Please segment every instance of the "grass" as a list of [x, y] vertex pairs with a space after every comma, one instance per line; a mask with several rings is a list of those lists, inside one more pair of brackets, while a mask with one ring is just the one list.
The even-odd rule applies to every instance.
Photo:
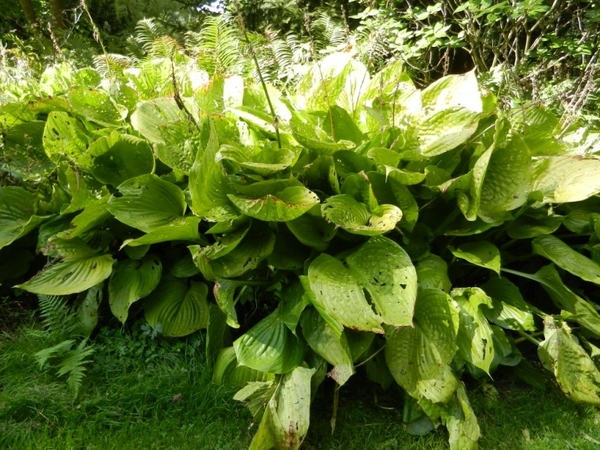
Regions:
[[[96, 352], [78, 397], [74, 399], [66, 384], [51, 371], [39, 370], [33, 354], [47, 346], [47, 335], [36, 326], [28, 325], [13, 333], [0, 334], [0, 449], [36, 449], [243, 449], [248, 447], [253, 431], [248, 429], [252, 417], [239, 403], [232, 400], [233, 391], [213, 385], [202, 356], [203, 334], [197, 334], [180, 341], [152, 339], [139, 330], [131, 333], [105, 328], [96, 338]], [[533, 390], [506, 378], [495, 385], [471, 386], [470, 397], [483, 431], [480, 449], [567, 449], [590, 450], [600, 448], [600, 413], [593, 407], [572, 404], [555, 387], [545, 392]], [[380, 395], [375, 401], [373, 386], [356, 376], [340, 391], [339, 408], [335, 433], [331, 435], [332, 385], [327, 383], [321, 387], [314, 404], [311, 427], [303, 448], [309, 450], [388, 450], [406, 448], [419, 450], [447, 448], [447, 435], [443, 428], [423, 437], [410, 436], [403, 430], [401, 405], [394, 395]]]

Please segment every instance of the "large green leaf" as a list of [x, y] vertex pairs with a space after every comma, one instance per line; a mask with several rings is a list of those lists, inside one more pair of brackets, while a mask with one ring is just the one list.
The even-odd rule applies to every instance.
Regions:
[[112, 267], [115, 261], [110, 254], [99, 255], [79, 247], [83, 244], [74, 243], [73, 254], [65, 258], [61, 261], [46, 268], [28, 281], [15, 287], [37, 294], [56, 295], [67, 295], [82, 292], [100, 283], [109, 277], [112, 271]]
[[535, 253], [545, 257], [563, 269], [585, 280], [593, 283], [600, 284], [600, 265], [591, 259], [586, 257], [569, 246], [559, 239], [551, 235], [537, 237], [531, 242]]
[[551, 299], [556, 306], [567, 311], [573, 315], [572, 320], [578, 322], [596, 337], [600, 337], [600, 315], [594, 306], [576, 294], [564, 285], [554, 265], [551, 264], [542, 268], [535, 274], [529, 274], [507, 270], [510, 273], [516, 273], [521, 276], [531, 279], [540, 283]]
[[230, 251], [213, 256], [214, 251], [212, 247], [189, 246], [194, 261], [199, 269], [206, 278], [211, 280], [217, 277], [224, 278], [234, 278], [240, 276], [250, 270], [254, 269], [272, 253], [275, 243], [275, 235], [269, 229], [263, 229], [250, 233]]
[[514, 135], [504, 146], [494, 149], [488, 163], [481, 189], [478, 216], [487, 222], [494, 222], [502, 219], [507, 211], [511, 211], [525, 203], [531, 189], [532, 170], [530, 153], [527, 147], [520, 137]]
[[385, 350], [387, 363], [394, 378], [409, 394], [417, 398], [423, 397], [435, 402], [447, 402], [458, 387], [458, 381], [452, 372], [449, 365], [456, 352], [455, 332], [448, 294], [436, 289], [426, 289], [419, 292], [416, 304], [414, 323], [414, 327], [391, 328], [386, 331], [386, 345]]
[[127, 319], [129, 309], [132, 304], [140, 299], [145, 297], [151, 293], [156, 287], [161, 279], [162, 271], [162, 265], [159, 257], [148, 255], [140, 260], [134, 260], [128, 259], [117, 263], [108, 283], [108, 292], [110, 308], [112, 312], [123, 325]]
[[452, 253], [455, 257], [463, 259], [475, 265], [492, 270], [499, 274], [501, 268], [500, 253], [497, 247], [489, 242], [485, 241], [476, 241], [472, 242], [468, 242], [460, 245], [455, 249], [451, 249]]
[[210, 312], [207, 301], [208, 287], [205, 283], [197, 282], [188, 283], [184, 280], [172, 278], [166, 278], [158, 286], [147, 298], [144, 305], [145, 318], [153, 328], [158, 328], [164, 335], [177, 337], [187, 335], [207, 326]]
[[200, 218], [192, 216], [187, 216], [176, 220], [165, 225], [159, 226], [155, 228], [140, 238], [134, 239], [128, 239], [123, 242], [122, 247], [129, 246], [137, 246], [148, 245], [162, 242], [177, 241], [187, 241], [205, 243], [205, 239], [199, 234], [199, 228]]
[[44, 151], [43, 142], [43, 136], [45, 121], [33, 121], [22, 123], [12, 126], [4, 132], [2, 159], [0, 165], [4, 171], [6, 171], [19, 178], [30, 181], [40, 181], [54, 169], [54, 165], [50, 160]]
[[282, 171], [293, 165], [298, 158], [299, 154], [298, 149], [294, 150], [287, 148], [280, 149], [276, 147], [252, 148], [244, 148], [228, 145], [222, 145], [216, 156], [216, 161], [225, 160], [229, 160], [238, 164], [242, 167], [263, 176], [269, 176]]
[[128, 111], [124, 108], [117, 105], [111, 97], [104, 91], [86, 87], [75, 87], [69, 91], [69, 99], [73, 112], [81, 116], [87, 120], [93, 121], [102, 125], [107, 126], [120, 124], [127, 115]]
[[335, 367], [327, 374], [341, 386], [354, 374], [354, 369], [353, 360], [349, 345], [345, 334], [337, 335], [335, 332], [315, 309], [310, 308], [303, 311], [301, 318], [302, 334], [312, 349], [329, 363]]
[[325, 220], [321, 214], [321, 207], [316, 205], [308, 211], [308, 212], [293, 220], [286, 222], [288, 228], [301, 243], [318, 251], [323, 251], [328, 247], [330, 242], [334, 237], [336, 233], [336, 229], [335, 225]]
[[37, 206], [37, 196], [18, 187], [8, 186], [0, 188], [0, 248], [4, 247], [30, 232], [43, 222], [49, 216], [36, 216]]
[[430, 157], [437, 156], [449, 151], [466, 142], [477, 130], [479, 114], [464, 108], [458, 108], [454, 107], [436, 112], [431, 115], [421, 119], [419, 123], [418, 133], [420, 146], [420, 152], [423, 156]]
[[233, 204], [244, 214], [250, 217], [265, 221], [274, 222], [286, 222], [296, 219], [309, 210], [315, 205], [319, 203], [319, 197], [313, 192], [303, 186], [291, 186], [272, 195], [270, 194], [260, 198], [250, 198], [234, 195], [228, 195]]
[[79, 121], [64, 112], [56, 111], [52, 111], [48, 116], [43, 136], [43, 141], [44, 149], [47, 155], [52, 162], [57, 163], [67, 158], [75, 161], [85, 153], [88, 143], [88, 139]]
[[398, 327], [411, 325], [415, 302], [417, 295], [417, 274], [408, 254], [396, 242], [381, 236], [371, 238], [364, 244], [345, 258], [346, 264], [364, 289], [368, 292], [371, 301], [385, 324]]
[[147, 139], [154, 144], [157, 157], [168, 166], [186, 173], [189, 172], [196, 156], [200, 141], [199, 131], [195, 125], [179, 107], [173, 98], [160, 98], [141, 103], [131, 116], [131, 123], [134, 129], [139, 132]]
[[583, 402], [600, 405], [600, 373], [594, 362], [572, 335], [569, 327], [560, 321], [556, 320], [551, 316], [547, 316], [544, 321], [544, 338], [538, 350], [540, 358], [548, 370], [553, 371], [559, 385], [565, 394], [574, 401]]
[[346, 194], [340, 194], [329, 197], [322, 205], [322, 214], [325, 219], [353, 234], [372, 236], [381, 235], [394, 229], [396, 225], [402, 218], [402, 211], [397, 206], [388, 204], [379, 205], [370, 212], [366, 204], [356, 201], [352, 195]]
[[443, 291], [449, 293], [452, 286], [451, 282], [448, 276], [448, 265], [442, 258], [434, 254], [431, 254], [419, 260], [416, 269], [419, 290], [428, 289], [438, 289]]
[[482, 285], [481, 287], [492, 300], [492, 309], [483, 308], [483, 312], [490, 321], [504, 328], [514, 330], [535, 331], [536, 327], [530, 305], [526, 303], [516, 285], [515, 285], [505, 278], [492, 278]]
[[600, 159], [588, 159], [576, 156], [557, 156], [540, 158], [534, 163], [533, 172], [533, 191], [542, 191], [544, 203], [564, 203], [584, 200], [600, 192], [600, 178], [598, 174], [600, 170]]
[[338, 336], [342, 334], [343, 325], [353, 329], [381, 333], [383, 329], [381, 326], [382, 318], [374, 312], [366, 298], [360, 282], [353, 273], [338, 259], [326, 254], [322, 254], [311, 263], [308, 272], [308, 279], [312, 293], [310, 300]]
[[459, 306], [459, 311], [460, 323], [456, 341], [457, 342], [459, 354], [467, 361], [489, 374], [491, 365], [494, 359], [493, 331], [481, 309], [482, 305], [492, 308], [492, 301], [483, 290], [476, 288], [458, 288], [452, 290], [451, 295], [455, 299]]
[[204, 149], [199, 149], [196, 153], [194, 161], [190, 169], [189, 182], [189, 186], [191, 198], [191, 207], [195, 214], [201, 217], [214, 217], [219, 215], [220, 210], [231, 208], [230, 201], [228, 197], [233, 191], [228, 182], [221, 166], [215, 159], [219, 149], [219, 136], [214, 122], [215, 118], [206, 120], [203, 126], [203, 133], [206, 144]]
[[256, 370], [273, 373], [286, 373], [292, 370], [300, 364], [303, 358], [305, 349], [301, 341], [290, 331], [281, 318], [278, 309], [262, 320], [233, 343], [238, 363]]
[[474, 70], [458, 75], [449, 75], [441, 78], [430, 85], [422, 91], [421, 96], [422, 104], [424, 108], [430, 108], [435, 111], [439, 111], [454, 107], [462, 107], [477, 113], [482, 112], [483, 108], [478, 82]]
[[131, 178], [118, 187], [118, 193], [113, 194], [108, 202], [108, 209], [114, 215], [116, 219], [128, 225], [148, 233], [157, 228], [171, 223], [182, 218], [186, 208], [186, 204], [183, 192], [179, 187], [152, 174]]
[[129, 135], [114, 132], [110, 135], [102, 137], [91, 144], [85, 155], [78, 159], [79, 164], [88, 169], [97, 180], [103, 183], [117, 186], [129, 179], [153, 172], [155, 163], [151, 148], [146, 141]]
[[295, 450], [299, 449], [308, 431], [309, 423], [311, 396], [311, 380], [316, 369], [301, 367], [296, 367], [293, 371], [283, 376], [282, 383], [276, 397], [272, 398], [268, 405], [268, 411], [270, 415], [271, 430], [278, 448], [289, 450]]

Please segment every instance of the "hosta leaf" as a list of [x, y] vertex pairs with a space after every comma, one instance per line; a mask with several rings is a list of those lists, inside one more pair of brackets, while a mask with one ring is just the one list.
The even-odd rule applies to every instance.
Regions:
[[452, 285], [447, 273], [448, 269], [447, 263], [440, 257], [434, 254], [430, 254], [419, 261], [416, 267], [416, 271], [419, 290], [430, 289], [439, 289], [449, 294]]
[[444, 110], [454, 107], [462, 107], [477, 113], [482, 112], [483, 107], [477, 79], [473, 70], [464, 74], [458, 75], [451, 75], [443, 77], [431, 84], [421, 92], [421, 99], [424, 108], [431, 108], [436, 111]]
[[456, 392], [455, 399], [447, 406], [447, 413], [441, 417], [448, 430], [449, 434], [450, 450], [476, 450], [478, 447], [477, 442], [480, 436], [480, 429], [477, 419], [468, 399], [464, 383], [461, 382]]
[[37, 204], [37, 196], [18, 187], [10, 186], [0, 187], [0, 248], [4, 247], [30, 232], [43, 222], [49, 216], [36, 216]]
[[191, 216], [187, 216], [173, 221], [165, 225], [159, 226], [155, 228], [140, 238], [134, 239], [129, 239], [124, 241], [121, 247], [128, 246], [137, 246], [148, 245], [162, 242], [177, 241], [206, 242], [199, 232], [199, 228], [200, 218]]
[[227, 278], [234, 278], [240, 276], [250, 270], [254, 269], [272, 253], [275, 243], [275, 235], [268, 229], [250, 233], [232, 250], [223, 256], [213, 258], [211, 255], [211, 247], [200, 248], [199, 246], [189, 246], [193, 258], [198, 268], [207, 279], [215, 279], [216, 277]]
[[43, 145], [43, 134], [45, 126], [45, 121], [32, 121], [14, 125], [4, 132], [3, 145], [3, 160], [1, 166], [3, 170], [25, 180], [40, 181], [54, 169], [54, 165], [45, 153]]
[[205, 148], [197, 151], [195, 159], [190, 170], [189, 181], [190, 194], [192, 200], [191, 207], [195, 214], [202, 218], [215, 215], [211, 211], [217, 210], [230, 207], [230, 202], [227, 194], [234, 193], [227, 180], [220, 164], [216, 162], [216, 156], [219, 149], [219, 138], [213, 119], [209, 119], [204, 123], [202, 132], [205, 137]]
[[399, 170], [393, 170], [386, 175], [375, 172], [369, 172], [367, 175], [371, 184], [374, 194], [379, 204], [390, 204], [398, 206], [402, 212], [402, 218], [398, 226], [407, 230], [412, 231], [417, 221], [419, 212], [418, 204], [409, 190], [404, 184], [402, 175]]
[[109, 277], [112, 271], [112, 267], [115, 261], [110, 254], [104, 255], [96, 255], [79, 258], [71, 258], [48, 267], [44, 269], [30, 280], [22, 284], [15, 286], [23, 290], [37, 294], [56, 295], [67, 295], [82, 292], [103, 281]]
[[354, 197], [348, 194], [342, 194], [329, 197], [322, 205], [322, 214], [325, 219], [353, 234], [372, 236], [383, 234], [394, 229], [396, 225], [402, 218], [402, 211], [397, 206], [388, 204], [380, 205], [371, 211], [368, 208], [364, 203], [357, 202]]
[[341, 261], [327, 254], [320, 254], [311, 264], [308, 270], [308, 281], [312, 292], [311, 301], [324, 318], [337, 334], [341, 335], [342, 325], [353, 329], [383, 333], [381, 325], [382, 318], [374, 313], [364, 294], [359, 279], [358, 281], [352, 271], [345, 267]]
[[486, 241], [476, 241], [474, 242], [468, 242], [460, 245], [455, 249], [451, 249], [452, 253], [455, 257], [463, 259], [475, 265], [492, 270], [499, 274], [501, 269], [500, 252], [496, 246]]
[[531, 189], [532, 172], [531, 167], [531, 158], [528, 148], [519, 136], [514, 136], [502, 147], [494, 149], [488, 163], [481, 189], [478, 215], [485, 221], [490, 222], [501, 220], [506, 211], [510, 211], [524, 204]]
[[343, 140], [352, 142], [358, 145], [363, 141], [364, 137], [362, 133], [348, 112], [344, 109], [334, 104], [329, 110], [327, 116], [324, 121], [324, 130], [328, 132], [335, 141]]
[[298, 113], [295, 113], [290, 122], [290, 124], [293, 136], [300, 145], [323, 155], [331, 155], [340, 150], [353, 150], [357, 145], [350, 141], [342, 140], [336, 142], [331, 139], [326, 131], [320, 128], [317, 124], [312, 121], [306, 120], [307, 115], [300, 116]]
[[270, 416], [271, 430], [278, 447], [287, 450], [295, 450], [299, 449], [308, 431], [309, 424], [311, 396], [311, 380], [316, 369], [301, 367], [296, 367], [293, 371], [283, 376], [281, 387], [268, 404], [268, 412]]
[[156, 287], [161, 279], [162, 271], [162, 265], [160, 259], [155, 256], [149, 255], [140, 260], [134, 260], [128, 259], [117, 263], [108, 283], [108, 290], [109, 302], [112, 313], [123, 324], [126, 322], [130, 306], [135, 302], [151, 293]]
[[334, 367], [328, 374], [333, 379], [341, 386], [354, 374], [354, 368], [352, 356], [345, 334], [337, 335], [333, 330], [315, 309], [310, 308], [305, 310], [301, 318], [302, 334], [312, 349]]
[[464, 108], [451, 108], [436, 112], [431, 115], [420, 120], [418, 129], [421, 155], [428, 157], [440, 155], [455, 148], [461, 144], [465, 143], [477, 130], [479, 114]]
[[299, 339], [292, 333], [281, 319], [279, 311], [277, 310], [262, 320], [233, 343], [238, 363], [256, 370], [273, 373], [286, 373], [292, 370], [301, 363], [304, 355], [304, 347]]
[[[542, 268], [535, 274], [527, 274], [520, 272], [515, 272], [519, 275], [531, 279], [540, 283], [551, 299], [556, 306], [573, 314], [572, 320], [578, 322], [596, 337], [600, 337], [600, 315], [593, 305], [577, 295], [564, 285], [554, 265], [551, 264]], [[510, 273], [514, 272], [506, 270]]]
[[97, 180], [103, 183], [117, 186], [129, 179], [153, 172], [155, 163], [151, 148], [146, 141], [129, 135], [114, 132], [109, 136], [102, 137], [91, 144], [85, 155], [78, 159], [79, 164], [88, 169]]
[[187, 116], [185, 112], [180, 109], [174, 99], [168, 98], [160, 98], [141, 103], [131, 116], [131, 123], [134, 129], [155, 145], [155, 150], [159, 159], [170, 167], [188, 173], [194, 161], [199, 144], [199, 131]]
[[457, 335], [457, 341], [459, 354], [467, 361], [487, 373], [490, 373], [490, 367], [494, 359], [493, 331], [488, 322], [480, 307], [482, 305], [492, 308], [492, 301], [483, 290], [476, 288], [463, 288], [461, 289], [454, 289], [451, 293], [452, 297], [456, 300], [460, 308], [459, 312], [460, 320], [459, 331]]
[[241, 281], [240, 282], [221, 278], [217, 278], [213, 288], [213, 292], [216, 303], [221, 310], [226, 316], [226, 321], [227, 325], [233, 328], [239, 328], [240, 326], [238, 322], [235, 306], [236, 301], [235, 296], [236, 290], [246, 285], [246, 283]]
[[369, 294], [370, 300], [381, 317], [384, 323], [398, 327], [411, 325], [415, 302], [417, 295], [417, 277], [415, 269], [408, 255], [400, 246], [390, 239], [380, 236], [371, 238], [355, 251], [346, 257], [345, 262], [361, 285]]
[[585, 280], [593, 283], [600, 284], [600, 264], [581, 254], [559, 239], [551, 235], [536, 237], [532, 242], [534, 252], [545, 257], [563, 269]]
[[145, 301], [144, 308], [145, 318], [153, 328], [159, 327], [165, 336], [185, 336], [207, 326], [209, 318], [209, 307], [207, 301], [208, 287], [205, 283], [193, 282], [189, 284], [184, 280], [178, 279], [164, 279]]
[[71, 222], [71, 228], [61, 233], [60, 232], [60, 237], [66, 239], [74, 238], [80, 236], [84, 233], [97, 227], [113, 216], [107, 209], [107, 203], [110, 196], [108, 194], [103, 197], [87, 204], [81, 213], [78, 214]]
[[600, 159], [588, 159], [575, 156], [557, 156], [541, 158], [534, 163], [533, 170], [533, 191], [542, 191], [544, 203], [566, 203], [584, 200], [600, 192], [600, 177], [597, 176], [600, 171]]
[[526, 215], [521, 215], [515, 220], [508, 224], [506, 231], [510, 238], [515, 239], [529, 239], [539, 236], [552, 234], [558, 229], [563, 222], [564, 217], [556, 216], [547, 216], [543, 217]]
[[262, 149], [253, 149], [236, 147], [228, 145], [223, 145], [215, 157], [217, 162], [223, 159], [233, 161], [243, 167], [263, 176], [269, 176], [282, 171], [286, 169], [295, 163], [299, 155], [298, 151], [287, 148], [282, 149], [266, 147]]
[[[244, 393], [244, 389], [237, 394], [234, 399], [243, 401], [251, 389], [249, 386], [263, 385], [261, 387], [267, 388], [271, 386], [275, 375], [255, 370], [243, 365], [239, 366], [233, 346], [225, 348], [221, 348], [216, 358], [213, 370], [213, 382], [219, 385], [223, 384], [240, 388], [247, 386], [249, 387]], [[263, 409], [265, 405], [261, 405]]]
[[335, 225], [327, 221], [322, 217], [320, 206], [315, 206], [305, 214], [293, 220], [286, 222], [288, 228], [301, 243], [318, 251], [323, 251], [328, 247], [330, 242], [336, 234], [336, 229]]
[[481, 287], [492, 300], [492, 309], [483, 308], [483, 312], [490, 321], [504, 328], [513, 330], [534, 331], [536, 330], [534, 319], [531, 308], [525, 301], [516, 285], [515, 285], [505, 278], [492, 278], [482, 285]]
[[186, 208], [186, 204], [183, 192], [179, 187], [152, 174], [140, 176], [126, 181], [118, 187], [118, 194], [113, 194], [108, 202], [108, 209], [114, 215], [116, 219], [132, 227], [148, 232], [182, 218]]
[[456, 351], [455, 335], [448, 294], [435, 289], [427, 289], [419, 292], [416, 304], [414, 323], [414, 327], [391, 328], [386, 331], [386, 342], [385, 353], [388, 366], [395, 380], [411, 395], [415, 397], [423, 397], [435, 402], [445, 402], [449, 400], [458, 386], [458, 381], [452, 372], [449, 365]]
[[565, 394], [574, 401], [583, 402], [600, 405], [600, 373], [593, 361], [571, 334], [569, 327], [560, 321], [556, 320], [551, 316], [546, 316], [544, 323], [544, 340], [540, 345], [538, 352], [540, 357], [547, 369], [553, 371], [559, 385]]
[[44, 149], [47, 155], [52, 162], [57, 163], [67, 158], [76, 160], [85, 153], [87, 147], [88, 139], [79, 121], [64, 112], [56, 111], [52, 111], [48, 116], [43, 136], [43, 141]]
[[109, 126], [121, 123], [127, 115], [127, 110], [117, 105], [107, 92], [87, 87], [77, 87], [69, 90], [69, 99], [73, 112], [83, 117], [87, 120], [93, 121], [102, 125]]
[[254, 199], [233, 195], [227, 195], [232, 202], [243, 214], [260, 220], [272, 222], [286, 222], [297, 218], [319, 203], [319, 197], [313, 192], [303, 186], [292, 186], [272, 195], [270, 194], [263, 197]]

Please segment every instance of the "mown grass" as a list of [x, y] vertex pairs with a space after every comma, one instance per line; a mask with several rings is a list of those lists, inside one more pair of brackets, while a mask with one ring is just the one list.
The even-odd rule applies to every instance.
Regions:
[[[198, 334], [181, 341], [151, 339], [138, 330], [132, 333], [106, 329], [96, 338], [96, 352], [78, 397], [74, 399], [64, 382], [51, 372], [39, 370], [33, 354], [47, 345], [45, 333], [35, 326], [25, 326], [15, 333], [0, 335], [0, 449], [243, 449], [248, 447], [253, 430], [248, 428], [252, 418], [240, 403], [231, 400], [233, 391], [213, 385], [202, 356], [203, 334]], [[600, 449], [600, 413], [593, 407], [572, 404], [555, 387], [544, 392], [522, 386], [508, 379], [502, 379], [494, 387], [473, 385], [470, 396], [483, 431], [480, 449]], [[321, 389], [314, 404], [311, 427], [303, 449], [344, 450], [447, 449], [447, 435], [443, 429], [422, 437], [410, 436], [404, 431], [400, 401], [392, 395], [375, 397], [374, 387], [358, 377], [341, 390], [335, 434], [331, 435], [332, 387], [328, 382]]]

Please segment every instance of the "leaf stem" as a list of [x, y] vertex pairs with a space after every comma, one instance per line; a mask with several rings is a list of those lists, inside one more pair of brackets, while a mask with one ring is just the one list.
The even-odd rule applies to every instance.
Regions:
[[543, 331], [538, 332], [530, 334], [528, 334], [520, 330], [517, 330], [516, 329], [517, 333], [522, 337], [515, 339], [515, 344], [517, 344], [521, 342], [528, 341], [532, 343], [537, 346], [540, 346], [540, 341], [536, 339], [535, 338], [535, 337], [543, 335]]
[[242, 32], [251, 54], [254, 63], [256, 67], [259, 78], [268, 103], [273, 120], [273, 124], [275, 131], [278, 148], [282, 149], [281, 139], [279, 129], [279, 121], [274, 108], [265, 82], [260, 67], [258, 60], [253, 47], [249, 39], [247, 31], [245, 27], [239, 6], [239, 4], [236, 0], [235, 4], [238, 24]]

